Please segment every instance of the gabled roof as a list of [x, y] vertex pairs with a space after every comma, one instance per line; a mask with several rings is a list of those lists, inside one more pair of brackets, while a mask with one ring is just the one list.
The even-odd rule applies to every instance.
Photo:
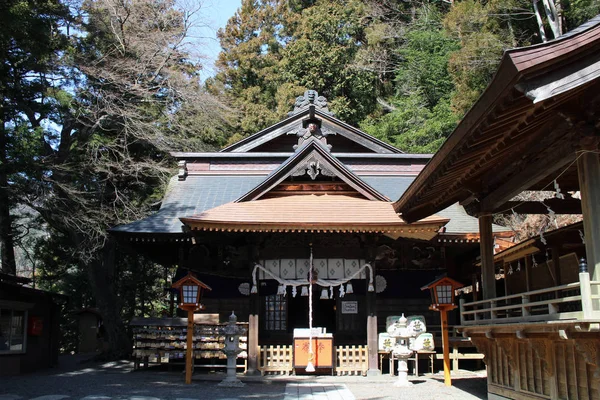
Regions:
[[457, 201], [468, 204], [474, 214], [487, 215], [505, 210], [506, 203], [513, 197], [524, 190], [542, 190], [556, 180], [564, 191], [577, 190], [579, 184], [573, 161], [579, 148], [583, 132], [592, 131], [600, 109], [600, 16], [573, 32], [555, 40], [533, 46], [509, 50], [504, 55], [493, 80], [477, 102], [465, 116], [454, 131], [394, 206], [409, 222], [437, 212]]
[[363, 181], [342, 163], [333, 156], [325, 146], [315, 139], [311, 138], [302, 145], [294, 155], [284, 162], [275, 170], [262, 182], [254, 188], [235, 201], [241, 202], [258, 200], [276, 186], [287, 178], [293, 175], [303, 175], [313, 168], [315, 170], [311, 173], [322, 174], [326, 174], [330, 176], [335, 176], [339, 178], [365, 197], [370, 200], [388, 201], [390, 200]]
[[181, 218], [182, 222], [193, 230], [247, 232], [290, 232], [383, 233], [395, 239], [401, 237], [425, 240], [430, 240], [449, 219], [436, 216], [432, 216], [408, 225], [400, 216], [395, 213], [390, 202], [375, 201], [342, 195], [311, 195], [296, 195], [262, 199], [240, 203], [228, 203], [194, 216]]
[[361, 131], [326, 113], [314, 108], [314, 106], [307, 107], [307, 109], [265, 129], [223, 149], [221, 152], [247, 152], [258, 147], [283, 135], [296, 134], [297, 131], [304, 129], [303, 122], [315, 119], [320, 120], [322, 128], [327, 129], [333, 134], [343, 136], [349, 140], [358, 144], [364, 148], [365, 152], [384, 153], [392, 154], [397, 153], [402, 153], [402, 151]]

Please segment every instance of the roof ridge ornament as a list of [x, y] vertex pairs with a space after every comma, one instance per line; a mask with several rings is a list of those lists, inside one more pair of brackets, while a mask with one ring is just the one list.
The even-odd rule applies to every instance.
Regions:
[[317, 90], [306, 90], [303, 96], [298, 96], [295, 101], [294, 110], [288, 113], [290, 117], [298, 114], [308, 109], [312, 105], [321, 112], [329, 115], [333, 116], [334, 114], [328, 110], [327, 99], [323, 96], [319, 96]]

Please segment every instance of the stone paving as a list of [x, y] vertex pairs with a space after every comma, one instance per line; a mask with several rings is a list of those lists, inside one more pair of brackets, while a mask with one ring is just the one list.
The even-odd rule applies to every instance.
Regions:
[[152, 368], [134, 371], [129, 361], [107, 363], [61, 363], [61, 367], [35, 373], [12, 377], [0, 377], [0, 400], [213, 400], [253, 400], [257, 399], [296, 400], [387, 400], [420, 399], [470, 400], [487, 398], [485, 371], [477, 373], [462, 371], [453, 375], [453, 387], [445, 387], [442, 374], [411, 377], [412, 387], [397, 388], [392, 385], [397, 378], [386, 375], [364, 377], [360, 376], [289, 376], [267, 377], [238, 375], [246, 385], [241, 388], [223, 388], [216, 385], [226, 377], [224, 373], [197, 372], [191, 385], [186, 385], [181, 369]]

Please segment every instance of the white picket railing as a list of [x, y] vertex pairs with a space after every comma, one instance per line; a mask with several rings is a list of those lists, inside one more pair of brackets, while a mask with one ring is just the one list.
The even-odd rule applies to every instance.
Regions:
[[461, 325], [474, 325], [561, 320], [600, 319], [600, 281], [578, 282], [506, 296], [467, 303], [460, 303]]

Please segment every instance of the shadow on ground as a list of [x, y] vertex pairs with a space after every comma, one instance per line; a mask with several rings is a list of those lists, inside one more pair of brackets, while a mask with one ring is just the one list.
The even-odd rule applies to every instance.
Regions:
[[[488, 399], [487, 388], [487, 377], [469, 377], [467, 378], [452, 379], [452, 386], [462, 391], [467, 393], [480, 399]], [[443, 382], [445, 381], [443, 379], [433, 378], [438, 381]]]

